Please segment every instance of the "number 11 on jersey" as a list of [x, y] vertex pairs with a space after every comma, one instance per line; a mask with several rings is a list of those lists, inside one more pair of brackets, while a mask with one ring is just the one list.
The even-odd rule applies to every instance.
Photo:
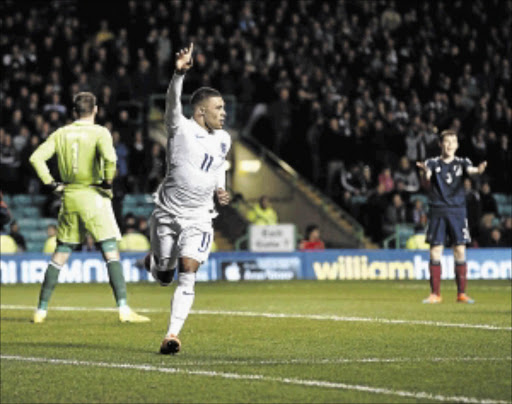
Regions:
[[206, 153], [204, 154], [204, 158], [200, 168], [201, 168], [201, 170], [208, 172], [213, 162], [213, 156]]

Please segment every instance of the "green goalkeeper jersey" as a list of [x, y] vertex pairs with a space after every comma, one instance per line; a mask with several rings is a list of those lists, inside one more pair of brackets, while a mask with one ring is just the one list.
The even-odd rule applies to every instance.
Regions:
[[62, 182], [69, 184], [91, 185], [100, 183], [104, 180], [113, 180], [115, 173], [117, 159], [111, 135], [107, 129], [91, 122], [78, 120], [53, 132], [44, 143], [40, 145], [30, 158], [31, 163], [44, 184], [49, 184], [54, 181], [46, 163], [56, 152], [58, 161], [58, 167]]

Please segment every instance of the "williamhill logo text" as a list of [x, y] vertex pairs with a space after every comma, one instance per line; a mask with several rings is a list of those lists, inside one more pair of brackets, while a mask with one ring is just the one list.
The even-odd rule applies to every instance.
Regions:
[[333, 262], [314, 262], [313, 267], [317, 280], [327, 280], [344, 279], [348, 280], [355, 279], [412, 279], [414, 278], [414, 266], [412, 261], [372, 261], [369, 265], [367, 256], [339, 256], [337, 261]]
[[[413, 279], [429, 279], [429, 265], [428, 254], [424, 257], [418, 254], [408, 259], [400, 260], [383, 259], [375, 258], [370, 263], [367, 255], [354, 256], [338, 256], [336, 261], [326, 262], [313, 262], [312, 266], [316, 279], [321, 280], [390, 280]], [[467, 259], [468, 279], [511, 279], [511, 263], [510, 258], [502, 259], [496, 259], [499, 257], [489, 257], [489, 259]], [[454, 262], [452, 256], [443, 256], [441, 260], [442, 270], [442, 279], [454, 279]]]

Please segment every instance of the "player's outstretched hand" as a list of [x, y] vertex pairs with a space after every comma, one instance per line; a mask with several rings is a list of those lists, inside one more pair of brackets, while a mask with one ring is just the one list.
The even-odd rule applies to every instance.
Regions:
[[427, 170], [426, 164], [423, 162], [416, 162], [416, 165], [420, 170], [425, 171]]
[[430, 169], [429, 169], [425, 163], [426, 162], [416, 162], [416, 166], [424, 173], [428, 181], [430, 179], [431, 173]]
[[224, 206], [230, 203], [230, 196], [228, 192], [225, 190], [221, 188], [217, 188], [216, 191], [217, 198], [220, 205]]
[[478, 173], [481, 174], [484, 172], [487, 166], [487, 161], [484, 161], [478, 165]]
[[183, 73], [185, 72], [192, 67], [193, 63], [192, 55], [193, 49], [193, 43], [191, 43], [189, 47], [183, 49], [179, 51], [181, 52], [176, 53], [176, 58], [175, 67], [178, 72]]

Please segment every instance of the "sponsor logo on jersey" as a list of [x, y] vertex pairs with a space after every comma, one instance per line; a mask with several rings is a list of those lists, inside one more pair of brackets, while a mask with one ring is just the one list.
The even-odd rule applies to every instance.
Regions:
[[221, 151], [224, 154], [226, 154], [227, 150], [227, 144], [223, 142], [220, 143]]

